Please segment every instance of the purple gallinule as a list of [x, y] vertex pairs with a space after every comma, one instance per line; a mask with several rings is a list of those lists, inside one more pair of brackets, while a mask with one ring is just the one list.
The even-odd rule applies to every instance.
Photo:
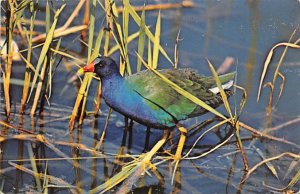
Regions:
[[[101, 56], [96, 58], [93, 62], [84, 67], [80, 71], [89, 72], [93, 72], [100, 77], [102, 85], [102, 96], [107, 104], [114, 110], [140, 123], [149, 127], [161, 129], [168, 129], [177, 126], [184, 136], [186, 132], [183, 127], [178, 126], [179, 121], [198, 116], [207, 112], [206, 110], [191, 101], [177, 92], [148, 69], [126, 77], [121, 76], [117, 65], [114, 60], [108, 57]], [[222, 99], [216, 86], [215, 81], [213, 77], [205, 77], [197, 74], [195, 70], [189, 69], [167, 69], [163, 70], [159, 70], [159, 72], [182, 88], [200, 99], [212, 107], [215, 108], [222, 104]], [[231, 73], [219, 76], [222, 85], [227, 95], [231, 95], [230, 88], [233, 84], [235, 73]], [[175, 160], [180, 160], [183, 145], [179, 145], [175, 155]], [[184, 143], [185, 137], [179, 144]]]

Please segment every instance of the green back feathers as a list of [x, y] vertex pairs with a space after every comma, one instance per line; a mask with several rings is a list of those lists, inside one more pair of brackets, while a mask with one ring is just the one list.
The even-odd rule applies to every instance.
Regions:
[[[193, 115], [198, 115], [204, 113], [204, 111], [191, 101], [178, 93], [166, 83], [149, 70], [145, 70], [127, 77], [126, 80], [128, 86], [135, 90], [144, 98], [144, 102], [154, 111], [160, 116], [162, 120], [169, 118], [165, 113], [167, 112], [173, 116], [178, 120], [182, 120], [187, 118]], [[215, 80], [211, 77], [206, 77], [198, 75], [197, 72], [191, 69], [166, 69], [158, 71], [161, 73], [171, 81], [175, 83], [182, 88], [197, 97], [203, 101], [210, 101], [215, 100], [217, 96], [208, 89], [215, 86]], [[229, 81], [234, 79], [235, 73], [231, 73], [220, 76], [221, 83], [225, 83]], [[166, 118], [162, 118], [166, 115]]]

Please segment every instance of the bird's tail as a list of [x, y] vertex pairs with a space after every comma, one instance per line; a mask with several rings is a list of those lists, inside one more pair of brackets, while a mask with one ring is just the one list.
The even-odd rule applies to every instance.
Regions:
[[[224, 75], [219, 75], [219, 78], [222, 85], [223, 89], [228, 89], [232, 86], [233, 82], [234, 78], [235, 79], [236, 72], [230, 72], [232, 73], [222, 74]], [[215, 80], [213, 76], [209, 76], [211, 77], [202, 78], [204, 79], [200, 81], [206, 82], [205, 83], [207, 88], [213, 88], [217, 87]], [[232, 82], [230, 82], [231, 80]], [[224, 88], [223, 86], [224, 84]]]
[[[225, 90], [229, 90], [233, 85], [234, 81], [233, 83], [233, 80], [229, 80], [231, 81], [226, 82], [228, 83], [222, 84], [222, 88]], [[218, 87], [212, 87], [214, 88], [210, 88], [209, 90], [214, 93], [217, 94], [221, 91], [220, 90]]]

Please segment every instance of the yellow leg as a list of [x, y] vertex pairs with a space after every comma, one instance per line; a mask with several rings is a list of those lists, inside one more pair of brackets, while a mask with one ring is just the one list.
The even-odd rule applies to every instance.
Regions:
[[174, 157], [174, 161], [176, 162], [180, 160], [181, 158], [181, 156], [184, 145], [186, 138], [187, 129], [184, 128], [184, 127], [177, 125], [177, 127], [181, 134], [180, 133], [180, 138], [179, 140], [177, 149]]
[[182, 152], [186, 138], [187, 129], [181, 126], [177, 125], [176, 125], [181, 134], [180, 133], [180, 137], [177, 148], [174, 158], [174, 160], [175, 164], [173, 173], [171, 181], [172, 185], [174, 181], [174, 177], [176, 173], [179, 163], [180, 159], [181, 161]]

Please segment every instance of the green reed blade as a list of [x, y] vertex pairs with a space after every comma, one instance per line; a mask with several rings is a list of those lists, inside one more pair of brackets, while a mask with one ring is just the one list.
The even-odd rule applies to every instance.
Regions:
[[104, 30], [102, 27], [99, 31], [98, 35], [96, 39], [95, 45], [91, 58], [92, 59], [96, 58], [99, 54], [102, 40], [103, 39], [103, 35], [105, 30]]
[[50, 11], [49, 0], [47, 0], [46, 3], [46, 18], [45, 19], [46, 23], [45, 28], [46, 26], [46, 33], [48, 33], [50, 28]]
[[[148, 65], [151, 66], [152, 66], [152, 53], [151, 42], [149, 38], [148, 41]], [[142, 63], [142, 60], [141, 61]]]
[[[43, 63], [44, 60], [47, 54], [47, 52], [52, 41], [54, 33], [58, 19], [58, 17], [66, 5], [67, 4], [63, 4], [56, 12], [54, 18], [53, 23], [46, 37], [45, 44], [44, 44], [38, 60], [36, 68], [36, 73], [35, 71], [34, 77], [32, 82], [33, 86], [36, 84], [38, 76], [39, 76], [39, 72]], [[30, 98], [34, 88], [32, 87], [30, 91], [29, 96], [27, 102], [28, 102]]]
[[[49, 88], [48, 99], [52, 98], [51, 97], [52, 91], [52, 71], [54, 63], [56, 59], [56, 54], [58, 53], [53, 52], [53, 55], [51, 57], [49, 67], [49, 71], [48, 76], [49, 74], [48, 84]], [[61, 44], [61, 40], [63, 39], [60, 38], [57, 44], [55, 49], [58, 50], [59, 50]]]
[[215, 69], [209, 60], [207, 58], [207, 60], [209, 64], [209, 66], [215, 80], [216, 84], [220, 91], [221, 96], [224, 104], [225, 108], [229, 114], [232, 119], [233, 119], [233, 117], [229, 104], [227, 96], [222, 87], [222, 85], [217, 73], [215, 70]]
[[95, 20], [96, 4], [96, 0], [93, 0], [92, 5], [91, 13], [90, 18], [89, 32], [88, 47], [88, 54], [87, 61], [90, 62], [91, 58], [92, 51], [93, 45], [94, 29], [95, 24]]
[[[128, 8], [129, 13], [136, 23], [136, 24], [140, 26], [141, 24], [141, 19], [137, 13], [131, 5], [129, 4]], [[174, 66], [173, 62], [172, 61], [169, 57], [168, 55], [162, 47], [163, 46], [159, 45], [159, 50], [166, 59]], [[155, 41], [154, 35], [151, 32], [148, 28], [145, 28], [145, 32], [148, 38], [153, 42]], [[127, 1], [129, 0], [125, 0], [123, 1]]]
[[[110, 56], [111, 55], [119, 49], [120, 49], [118, 44], [116, 45], [114, 45], [108, 52], [107, 56]], [[139, 31], [132, 34], [128, 37], [128, 43], [129, 43], [139, 36], [139, 32]]]
[[[145, 27], [146, 29], [145, 20], [145, 10], [143, 10], [142, 13], [141, 17], [141, 21], [139, 33], [138, 46], [138, 51], [139, 57], [140, 55], [143, 59], [143, 56], [145, 48]], [[141, 69], [141, 65], [142, 63], [140, 59], [138, 57], [137, 64], [137, 71], [138, 73]]]
[[156, 26], [154, 39], [153, 52], [153, 57], [152, 66], [155, 70], [156, 69], [158, 65], [159, 51], [160, 39], [161, 25], [161, 21], [160, 10], [158, 14]]

